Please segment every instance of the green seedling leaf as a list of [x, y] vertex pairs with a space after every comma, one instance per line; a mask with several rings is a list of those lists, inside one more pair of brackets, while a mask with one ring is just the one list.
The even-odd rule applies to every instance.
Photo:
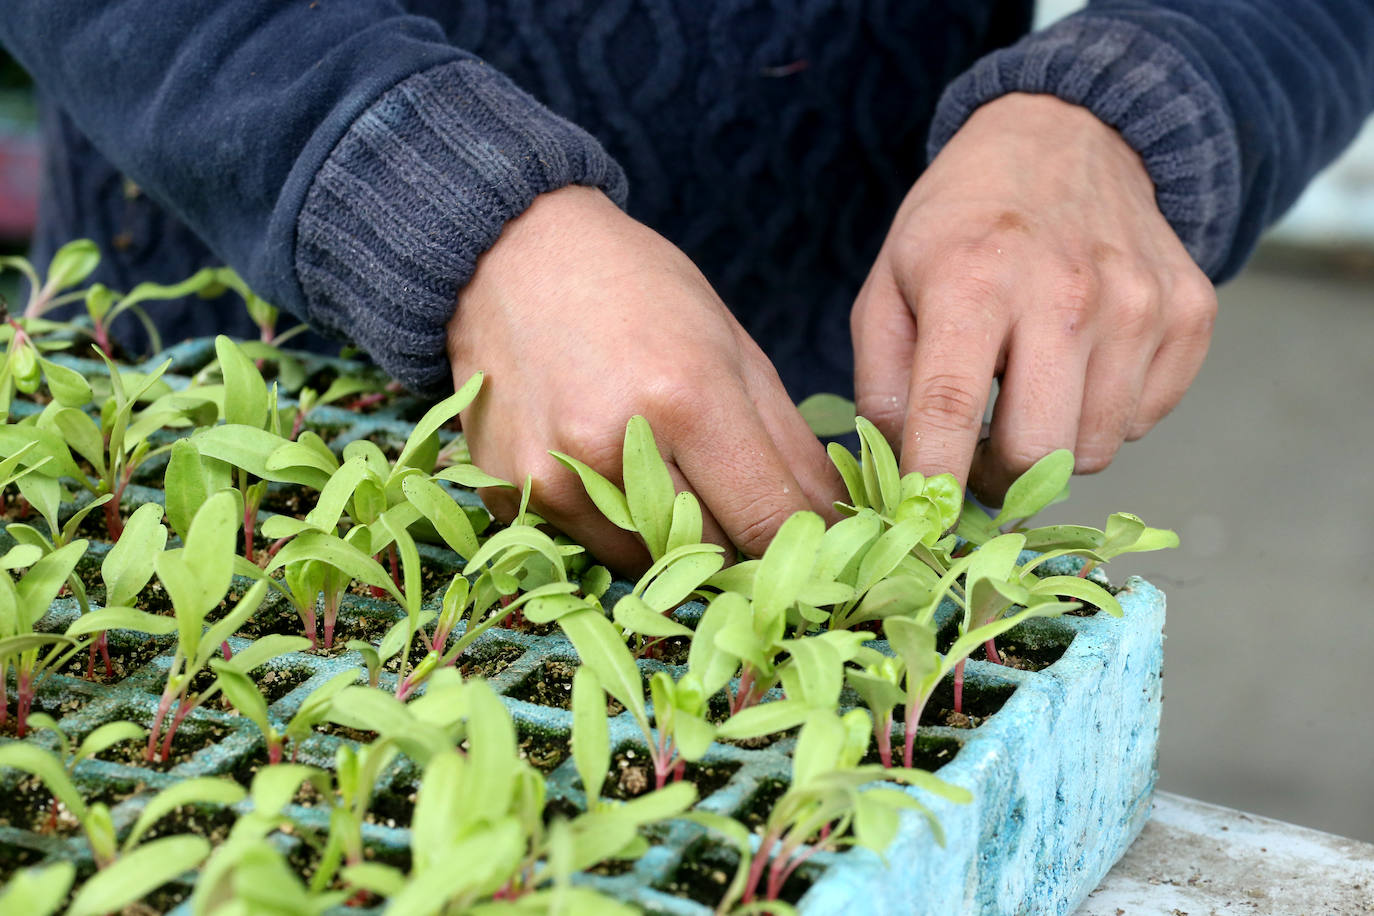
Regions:
[[18, 584], [17, 593], [20, 602], [19, 623], [19, 632], [26, 632], [32, 629], [33, 624], [46, 613], [53, 600], [71, 575], [80, 557], [84, 555], [88, 542], [80, 538], [48, 554], [34, 564]]
[[815, 435], [819, 437], [830, 437], [846, 435], [856, 430], [856, 413], [854, 401], [834, 394], [818, 393], [804, 399], [798, 406], [798, 410]]
[[45, 295], [49, 297], [53, 294], [80, 284], [93, 273], [100, 261], [99, 247], [90, 239], [79, 239], [67, 243], [60, 247], [54, 255], [49, 265], [43, 289]]
[[1096, 582], [1076, 576], [1051, 576], [1037, 581], [1030, 589], [1031, 595], [1049, 595], [1066, 597], [1099, 607], [1111, 616], [1119, 618], [1123, 616], [1123, 610], [1117, 598]]
[[874, 507], [889, 517], [894, 515], [901, 500], [901, 478], [896, 458], [886, 440], [874, 425], [865, 418], [859, 417], [856, 422], [861, 444], [861, 469], [865, 490]]
[[197, 512], [192, 521], [183, 548], [166, 551], [158, 555], [155, 568], [177, 612], [183, 645], [193, 645], [204, 616], [219, 603], [227, 592], [232, 578], [238, 528], [238, 504], [234, 495], [226, 490], [212, 495]]
[[[146, 804], [124, 841], [123, 848], [126, 853], [134, 848], [144, 833], [165, 815], [183, 806], [204, 804], [226, 806], [235, 805], [247, 797], [247, 791], [231, 780], [212, 777], [195, 777], [176, 783], [161, 791]], [[155, 846], [155, 841], [144, 848]]]
[[717, 545], [696, 543], [678, 547], [667, 553], [648, 570], [636, 586], [635, 592], [641, 595], [648, 606], [659, 612], [669, 611], [677, 607], [722, 567], [724, 562]]
[[92, 392], [89, 384], [81, 374], [71, 369], [39, 357], [38, 362], [46, 378], [49, 389], [57, 403], [70, 408], [79, 408], [90, 402], [92, 397]]
[[[266, 580], [259, 580], [247, 591], [231, 611], [206, 630], [203, 639], [197, 633], [196, 640], [181, 643], [185, 654], [202, 659], [195, 667], [202, 667], [205, 661], [228, 637], [241, 628], [244, 623], [256, 610], [265, 596], [268, 586]], [[180, 638], [185, 639], [185, 631]]]
[[755, 616], [767, 619], [779, 618], [796, 600], [810, 579], [825, 531], [824, 521], [816, 513], [801, 511], [794, 514], [783, 524], [762, 558], [754, 583], [753, 602]]
[[576, 649], [583, 665], [592, 668], [607, 691], [628, 710], [647, 733], [647, 716], [638, 668], [615, 627], [597, 610], [586, 610], [567, 614], [558, 619], [559, 624]]
[[689, 647], [688, 668], [699, 679], [705, 693], [710, 696], [722, 689], [739, 668], [739, 662], [736, 657], [719, 649], [716, 645], [717, 636], [731, 618], [745, 619], [750, 615], [748, 601], [744, 596], [731, 592], [723, 592], [711, 600], [699, 621]]
[[717, 728], [717, 736], [735, 740], [755, 738], [779, 733], [798, 726], [806, 721], [812, 710], [808, 703], [795, 699], [787, 699], [751, 706], [733, 715]]
[[327, 471], [319, 467], [294, 465], [275, 467], [269, 458], [275, 458], [277, 450], [286, 445], [302, 446], [288, 451], [292, 454], [311, 455], [317, 453], [298, 443], [289, 443], [283, 438], [267, 430], [240, 424], [226, 424], [198, 431], [191, 439], [202, 455], [220, 460], [264, 480], [301, 484], [318, 491], [326, 486], [333, 469]]
[[[84, 412], [73, 408], [65, 408], [53, 412], [51, 416], [51, 426], [64, 439], [71, 449], [91, 463], [96, 477], [103, 478], [106, 472], [104, 442], [100, 431], [94, 420]], [[44, 421], [40, 418], [40, 425]]]
[[866, 491], [861, 467], [852, 454], [843, 446], [838, 443], [832, 442], [827, 445], [827, 452], [832, 462], [841, 476], [850, 498], [850, 505], [855, 508], [861, 508], [869, 506], [871, 502]]
[[34, 544], [16, 544], [0, 558], [0, 567], [8, 571], [31, 566], [44, 555], [44, 549]]
[[267, 386], [261, 374], [253, 363], [230, 338], [219, 334], [215, 339], [215, 347], [224, 380], [225, 390], [224, 418], [226, 423], [263, 428], [267, 419], [268, 403]]
[[138, 741], [146, 737], [146, 729], [134, 723], [125, 721], [117, 721], [103, 724], [90, 732], [79, 745], [73, 759], [73, 763], [94, 757], [116, 744], [127, 741]]
[[[345, 671], [339, 673], [311, 692], [301, 704], [284, 731], [284, 735], [292, 741], [301, 741], [308, 737], [316, 725], [324, 720], [337, 694], [345, 688], [354, 684], [358, 677], [356, 671]], [[256, 782], [254, 791], [256, 799]]]
[[666, 554], [671, 555], [673, 551], [679, 548], [698, 545], [702, 542], [703, 518], [699, 502], [693, 492], [683, 491], [677, 494], [674, 500], [671, 525], [668, 538]]
[[211, 845], [203, 837], [179, 835], [157, 839], [121, 857], [115, 864], [94, 874], [81, 888], [67, 912], [67, 916], [95, 916], [118, 911], [183, 873], [194, 868], [208, 856]]
[[[222, 663], [243, 674], [247, 675], [260, 666], [275, 658], [295, 652], [303, 652], [310, 648], [309, 640], [304, 637], [285, 634], [268, 634], [257, 639], [227, 662]], [[220, 643], [205, 641], [203, 645], [205, 651], [212, 653], [218, 650]]]
[[666, 553], [676, 493], [669, 471], [659, 451], [648, 423], [642, 416], [636, 415], [628, 421], [624, 442], [623, 464], [627, 505], [634, 528], [642, 537], [653, 559], [657, 559]]
[[31, 774], [39, 778], [51, 794], [80, 821], [84, 821], [87, 809], [82, 796], [60, 760], [49, 751], [29, 744], [15, 742], [0, 746], [0, 767], [11, 767]]
[[293, 442], [284, 442], [276, 447], [267, 458], [266, 467], [274, 473], [304, 475], [314, 471], [327, 476], [335, 473], [340, 466], [338, 460], [319, 436], [312, 431], [306, 430]]
[[107, 493], [92, 500], [73, 513], [61, 531], [61, 542], [69, 542], [79, 528], [84, 519], [92, 512], [110, 502], [114, 499], [113, 495]]
[[615, 623], [627, 631], [646, 637], [667, 637], [680, 636], [691, 637], [693, 631], [689, 628], [647, 604], [644, 600], [633, 594], [627, 594], [614, 605], [613, 616]]
[[[395, 463], [396, 468], [408, 466], [410, 460], [418, 448], [437, 432], [442, 426], [469, 406], [478, 394], [483, 380], [483, 372], [477, 372], [468, 379], [454, 394], [434, 405], [416, 424]], [[431, 468], [421, 468], [427, 473]]]
[[1011, 520], [1025, 519], [1033, 516], [1058, 499], [1068, 485], [1073, 472], [1074, 460], [1072, 452], [1066, 449], [1059, 449], [1043, 457], [1016, 480], [1008, 489], [1001, 509], [992, 521], [993, 525], [1000, 526]]
[[437, 484], [421, 475], [411, 475], [402, 482], [402, 488], [406, 497], [425, 517], [453, 551], [462, 557], [471, 557], [477, 554], [479, 547], [478, 538], [466, 514], [454, 499]]
[[162, 507], [154, 503], [147, 503], [138, 507], [126, 522], [123, 533], [102, 562], [101, 575], [106, 587], [106, 604], [114, 606], [129, 605], [153, 576], [157, 557], [166, 546], [167, 530], [161, 523], [163, 515]]
[[437, 472], [434, 476], [438, 479], [457, 484], [463, 487], [474, 489], [490, 487], [509, 488], [514, 488], [514, 484], [489, 474], [472, 464], [461, 464], [445, 468]]
[[396, 587], [389, 573], [370, 555], [360, 550], [351, 542], [323, 532], [307, 531], [296, 537], [278, 552], [266, 569], [269, 573], [290, 564], [307, 560], [316, 560], [345, 572], [363, 583], [386, 590], [401, 604], [405, 604], [405, 598]]
[[585, 463], [561, 452], [551, 451], [551, 455], [566, 467], [573, 471], [578, 475], [587, 494], [604, 517], [613, 524], [628, 531], [637, 530], [630, 511], [626, 495], [613, 483]]
[[127, 606], [115, 606], [100, 609], [80, 616], [67, 628], [66, 635], [73, 638], [109, 630], [127, 630], [154, 635], [165, 635], [176, 631], [176, 620], [171, 617], [153, 614]]
[[57, 912], [65, 900], [75, 878], [75, 864], [69, 861], [62, 861], [48, 866], [24, 868], [17, 871], [0, 892], [0, 912], [19, 914], [26, 916], [51, 916]]

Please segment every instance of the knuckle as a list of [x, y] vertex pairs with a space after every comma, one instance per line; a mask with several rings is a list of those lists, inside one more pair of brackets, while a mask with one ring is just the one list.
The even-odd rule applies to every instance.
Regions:
[[1081, 265], [1069, 265], [1061, 270], [1054, 283], [1052, 309], [1064, 333], [1071, 336], [1083, 331], [1097, 310], [1099, 299], [1099, 286], [1095, 272]]
[[1218, 308], [1217, 296], [1214, 288], [1204, 277], [1185, 285], [1177, 297], [1178, 321], [1180, 335], [1190, 339], [1209, 339], [1214, 329]]
[[775, 499], [767, 495], [758, 495], [743, 506], [740, 517], [749, 520], [743, 527], [731, 534], [731, 539], [740, 550], [750, 557], [760, 557], [781, 526], [791, 514], [791, 508], [781, 504]]
[[1075, 457], [1074, 472], [1080, 474], [1096, 474], [1106, 469], [1114, 459], [1118, 450], [1116, 446], [1103, 442], [1096, 442], [1081, 446]]
[[924, 381], [915, 393], [916, 409], [927, 424], [942, 430], [965, 430], [978, 427], [982, 422], [985, 406], [974, 392], [971, 381], [962, 377], [950, 375], [936, 375]]
[[1134, 278], [1123, 283], [1116, 293], [1112, 314], [1114, 328], [1113, 335], [1119, 338], [1138, 338], [1146, 336], [1157, 325], [1160, 314], [1159, 301], [1153, 284]]

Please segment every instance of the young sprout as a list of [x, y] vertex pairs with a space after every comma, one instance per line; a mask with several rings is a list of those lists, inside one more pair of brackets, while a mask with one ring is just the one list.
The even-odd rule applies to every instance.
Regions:
[[[59, 745], [59, 757], [69, 778], [73, 778], [76, 767], [81, 761], [92, 758], [116, 744], [126, 741], [142, 739], [146, 731], [135, 723], [125, 721], [109, 722], [95, 728], [73, 749], [71, 739], [53, 718], [43, 713], [33, 713], [30, 717], [30, 724], [37, 730], [50, 730], [56, 735]], [[60, 806], [58, 798], [54, 794], [47, 829], [51, 831], [56, 829]]]
[[0, 257], [0, 270], [7, 268], [18, 270], [29, 280], [29, 295], [23, 311], [24, 319], [36, 319], [56, 307], [79, 299], [85, 294], [79, 291], [58, 295], [86, 280], [99, 264], [100, 256], [98, 247], [90, 239], [78, 239], [61, 246], [51, 259], [45, 279], [41, 280], [32, 264], [26, 259], [18, 256]]
[[868, 746], [870, 724], [865, 710], [854, 710], [839, 718], [831, 711], [815, 711], [804, 723], [794, 752], [791, 784], [769, 813], [757, 851], [753, 851], [749, 831], [736, 820], [709, 812], [693, 811], [684, 817], [722, 835], [734, 845], [740, 854], [740, 866], [716, 911], [729, 912], [737, 903], [746, 907], [760, 900], [769, 902], [766, 911], [780, 911], [783, 905], [776, 903], [789, 877], [816, 854], [856, 844], [882, 854], [896, 835], [900, 811], [913, 810], [925, 817], [938, 843], [944, 844], [940, 825], [927, 807], [905, 790], [872, 784], [880, 780], [903, 782], [955, 803], [971, 802], [972, 794], [920, 770], [859, 764]]
[[[34, 632], [34, 624], [47, 613], [50, 605], [73, 572], [87, 545], [86, 540], [77, 540], [44, 555], [33, 545], [18, 544], [0, 559], [0, 643], [0, 726], [6, 725], [8, 716], [7, 687], [9, 669], [14, 668], [16, 689], [16, 734], [25, 736], [38, 682], [50, 671], [59, 669], [82, 646], [69, 636]], [[17, 583], [10, 574], [11, 570], [27, 566], [28, 570]]]
[[269, 764], [281, 763], [285, 743], [291, 742], [293, 763], [300, 742], [311, 734], [315, 726], [325, 719], [335, 696], [343, 689], [356, 681], [357, 675], [352, 671], [341, 672], [314, 690], [301, 704], [286, 726], [279, 731], [273, 722], [268, 710], [268, 703], [243, 667], [241, 659], [237, 657], [230, 660], [210, 659], [210, 666], [216, 673], [220, 688], [239, 713], [257, 726], [266, 740]]
[[97, 283], [86, 291], [84, 297], [87, 312], [92, 324], [91, 334], [97, 347], [106, 354], [114, 353], [109, 331], [116, 318], [127, 312], [135, 316], [146, 330], [154, 354], [162, 350], [161, 338], [155, 324], [143, 306], [143, 302], [176, 300], [186, 296], [203, 293], [216, 282], [216, 270], [208, 268], [199, 271], [186, 280], [172, 285], [164, 285], [148, 282], [138, 284], [128, 294], [122, 294]]
[[98, 802], [88, 806], [60, 760], [50, 752], [30, 744], [14, 743], [0, 746], [0, 767], [14, 767], [39, 777], [53, 795], [82, 826], [99, 871], [79, 889], [67, 911], [68, 916], [94, 916], [117, 911], [141, 899], [161, 885], [196, 867], [211, 851], [206, 838], [189, 835], [167, 836], [141, 844], [142, 837], [164, 816], [186, 805], [234, 805], [243, 800], [247, 793], [231, 780], [206, 777], [186, 779], [166, 788], [149, 800], [120, 844], [108, 806]]
[[[211, 658], [259, 607], [268, 586], [265, 581], [257, 581], [222, 618], [205, 628], [206, 616], [219, 605], [229, 590], [235, 566], [234, 544], [237, 531], [237, 500], [233, 491], [222, 491], [210, 497], [195, 515], [182, 548], [161, 552], [154, 566], [174, 608], [178, 641], [165, 686], [155, 714], [145, 755], [148, 760], [168, 760], [176, 731], [187, 714], [220, 691], [218, 681], [200, 693], [190, 689], [196, 675], [207, 667]], [[305, 648], [309, 642], [299, 637], [272, 635], [260, 638], [235, 658], [246, 672], [280, 654]], [[173, 716], [164, 733], [163, 725], [169, 713]]]

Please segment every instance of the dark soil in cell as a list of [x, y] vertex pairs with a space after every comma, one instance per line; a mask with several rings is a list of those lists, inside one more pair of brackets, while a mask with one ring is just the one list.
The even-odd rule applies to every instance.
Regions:
[[1034, 646], [1021, 644], [1013, 640], [1004, 644], [998, 642], [997, 649], [1003, 664], [1015, 669], [1029, 671], [1040, 671], [1055, 663], [1068, 648], [1068, 643]]
[[[660, 889], [673, 895], [690, 899], [705, 906], [714, 907], [719, 903], [739, 867], [739, 854], [730, 848], [708, 839], [699, 841], [688, 848], [682, 862]], [[778, 899], [795, 905], [814, 882], [818, 871], [803, 864], [782, 886]]]
[[[249, 675], [269, 704], [276, 702], [313, 676], [314, 671], [308, 667], [298, 666], [274, 669], [264, 665], [253, 670]], [[199, 693], [206, 691], [215, 683], [217, 676], [215, 672], [207, 668], [198, 672], [192, 681], [190, 692]], [[211, 701], [220, 706], [225, 705], [216, 698]]]
[[478, 677], [489, 679], [497, 676], [522, 656], [525, 651], [522, 647], [511, 644], [501, 644], [493, 648], [470, 654], [466, 653], [457, 660], [461, 672], [465, 678]]
[[[80, 709], [87, 701], [83, 698], [62, 699], [58, 694], [41, 691], [35, 696], [29, 712], [44, 712], [59, 721], [67, 714]], [[13, 683], [6, 692], [6, 705], [7, 713], [4, 725], [0, 727], [0, 735], [17, 737], [17, 699]], [[25, 737], [31, 736], [35, 732], [30, 725]]]
[[138, 901], [124, 908], [120, 916], [161, 916], [174, 910], [191, 896], [191, 888], [187, 885], [170, 881]]
[[634, 859], [607, 859], [586, 869], [587, 873], [608, 877], [618, 877], [632, 872], [638, 860]]
[[520, 756], [538, 770], [546, 775], [550, 773], [570, 755], [570, 736], [566, 734], [550, 734], [520, 730], [518, 738]]
[[[943, 725], [956, 728], [975, 728], [998, 711], [1015, 690], [1015, 685], [1008, 683], [981, 684], [976, 682], [964, 682], [962, 713], [953, 712], [953, 694], [952, 679], [947, 678], [936, 689], [931, 699], [924, 708], [920, 720], [922, 726]], [[899, 705], [894, 712], [894, 719], [904, 722], [905, 708]]]
[[[782, 732], [750, 738], [736, 739], [717, 737], [718, 742], [746, 749], [759, 749], [768, 747], [783, 739], [795, 736], [799, 732], [797, 727]], [[723, 692], [708, 700], [707, 720], [714, 724], [720, 725], [730, 718], [729, 701]]]
[[[575, 661], [563, 660], [549, 660], [535, 670], [510, 692], [509, 696], [542, 706], [567, 710], [571, 708], [571, 693], [573, 677], [578, 666]], [[614, 717], [624, 711], [624, 707], [616, 700], [607, 695], [608, 717]]]
[[38, 864], [44, 858], [43, 853], [13, 844], [0, 844], [0, 883], [7, 883], [11, 876], [19, 869]]
[[756, 831], [764, 827], [772, 809], [788, 788], [788, 783], [781, 779], [762, 779], [758, 787], [745, 804], [734, 817], [752, 831]]
[[[957, 739], [920, 734], [919, 729], [913, 750], [913, 767], [933, 773], [954, 759], [961, 746]], [[891, 740], [892, 766], [903, 766], [904, 740], [901, 731], [895, 731]], [[866, 765], [882, 763], [875, 740], [861, 763]]]
[[[651, 759], [643, 747], [630, 746], [621, 749], [613, 755], [610, 769], [603, 792], [610, 798], [621, 800], [633, 798], [653, 790], [655, 786], [655, 774]], [[724, 786], [739, 768], [739, 764], [731, 762], [719, 763], [687, 763], [683, 779], [696, 785], [699, 798], [705, 798]]]
[[315, 507], [319, 494], [301, 487], [269, 488], [259, 506], [260, 511], [268, 512], [302, 519]]
[[[82, 832], [80, 822], [62, 805], [53, 806], [52, 794], [36, 775], [22, 779], [0, 795], [0, 825], [7, 826], [51, 836], [64, 837], [76, 835]], [[107, 784], [92, 794], [82, 796], [87, 805], [99, 802], [112, 808], [141, 789], [141, 785], [128, 784], [116, 786]], [[57, 816], [53, 820], [54, 809]]]
[[237, 817], [232, 808], [214, 805], [187, 805], [172, 811], [155, 822], [144, 835], [143, 842], [165, 836], [189, 834], [205, 837], [215, 847], [228, 837]]
[[100, 684], [112, 684], [118, 682], [146, 664], [164, 651], [164, 643], [150, 640], [132, 645], [109, 645], [109, 652], [113, 666], [113, 675], [108, 674], [103, 657], [96, 652], [92, 677], [88, 677], [89, 649], [76, 653], [58, 673], [74, 677], [84, 678]]
[[369, 744], [375, 740], [377, 736], [375, 732], [359, 730], [329, 722], [325, 722], [314, 727], [317, 733], [334, 736], [352, 741], [359, 744]]
[[[98, 755], [99, 759], [131, 766], [165, 772], [185, 762], [202, 750], [227, 736], [231, 729], [199, 719], [188, 718], [182, 722], [175, 733], [169, 758], [165, 761], [149, 761], [145, 759], [146, 741], [124, 742], [110, 748]], [[146, 728], [151, 726], [152, 714], [140, 711], [122, 710], [120, 715], [142, 725]], [[171, 722], [171, 712], [164, 721], [164, 738], [166, 728]], [[160, 753], [162, 739], [159, 739], [158, 749]]]
[[[657, 641], [648, 646], [645, 651], [640, 654], [640, 658], [653, 659], [673, 666], [686, 665], [690, 648], [690, 641], [685, 637], [672, 637]], [[633, 639], [627, 643], [632, 652], [636, 649]]]

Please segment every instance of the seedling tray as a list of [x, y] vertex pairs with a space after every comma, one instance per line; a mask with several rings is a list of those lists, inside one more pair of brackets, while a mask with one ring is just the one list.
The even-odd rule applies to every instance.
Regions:
[[[942, 823], [947, 843], [940, 849], [924, 821], [910, 815], [884, 857], [860, 849], [817, 856], [798, 872], [802, 913], [1068, 913], [1084, 899], [1135, 838], [1148, 815], [1154, 782], [1161, 695], [1163, 595], [1148, 583], [1133, 577], [1117, 595], [1126, 614], [1034, 620], [1006, 637], [1027, 649], [1061, 656], [1047, 667], [1034, 672], [969, 661], [965, 695], [1004, 698], [997, 710], [970, 729], [922, 725], [917, 756], [945, 780], [973, 791], [973, 804], [955, 805], [917, 791]], [[572, 713], [556, 703], [578, 654], [564, 637], [497, 628], [485, 632], [462, 659], [470, 674], [483, 674], [506, 702], [533, 763], [547, 771], [549, 804], [582, 807], [581, 789], [568, 749]], [[266, 754], [258, 729], [212, 703], [189, 716], [177, 740], [188, 751], [169, 768], [147, 769], [138, 758], [84, 760], [74, 771], [86, 796], [110, 799], [117, 829], [128, 828], [152, 794], [181, 778], [226, 775], [247, 783]], [[653, 913], [706, 914], [710, 907], [681, 894], [686, 885], [704, 886], [712, 903], [734, 870], [734, 854], [699, 827], [678, 820], [652, 834], [650, 852], [619, 873], [613, 867], [576, 878]], [[77, 739], [104, 722], [126, 719], [149, 724], [171, 659], [171, 643], [114, 630], [110, 650], [133, 655], [136, 663], [116, 683], [100, 684], [60, 674], [44, 682], [34, 707], [51, 713]], [[793, 737], [784, 737], [763, 747], [718, 742], [693, 770], [702, 776], [700, 809], [739, 816], [768, 805], [788, 782]], [[372, 857], [403, 866], [409, 859], [409, 819], [419, 772], [402, 757], [386, 770], [364, 837]], [[364, 670], [357, 653], [281, 655], [256, 674], [276, 690], [269, 710], [282, 726], [314, 688], [342, 670]], [[368, 415], [322, 406], [309, 419], [337, 447], [360, 436], [400, 445], [418, 414], [416, 402], [402, 396]], [[92, 865], [84, 836], [56, 836], [17, 826], [0, 826], [0, 871], [58, 859]], [[609, 723], [617, 762], [610, 787], [635, 788], [643, 738], [630, 715], [622, 712]], [[395, 605], [350, 594], [340, 614], [341, 630], [369, 623], [379, 633], [403, 612]], [[176, 386], [214, 357], [213, 343], [199, 340], [170, 349]], [[298, 748], [299, 761], [328, 768], [346, 734], [318, 732]], [[72, 601], [59, 598], [39, 628], [61, 632], [77, 612]], [[449, 578], [462, 561], [447, 551], [422, 546], [425, 561]], [[288, 812], [305, 828], [327, 829], [327, 811], [299, 805]], [[292, 616], [280, 595], [272, 592], [255, 617]], [[162, 499], [159, 490], [130, 487], [125, 503]], [[9, 771], [0, 786], [8, 797], [26, 780]], [[310, 370], [354, 365], [306, 356]], [[660, 660], [640, 660], [645, 677], [660, 668], [679, 670]], [[62, 360], [85, 373], [104, 369], [85, 360]], [[98, 563], [107, 545], [93, 544], [85, 563]], [[1066, 558], [1046, 572], [1072, 572], [1074, 562]], [[702, 609], [688, 605], [679, 614], [688, 618]], [[384, 671], [380, 683], [394, 687], [394, 676]], [[437, 608], [438, 589], [426, 599]], [[28, 740], [51, 743], [42, 733]]]

